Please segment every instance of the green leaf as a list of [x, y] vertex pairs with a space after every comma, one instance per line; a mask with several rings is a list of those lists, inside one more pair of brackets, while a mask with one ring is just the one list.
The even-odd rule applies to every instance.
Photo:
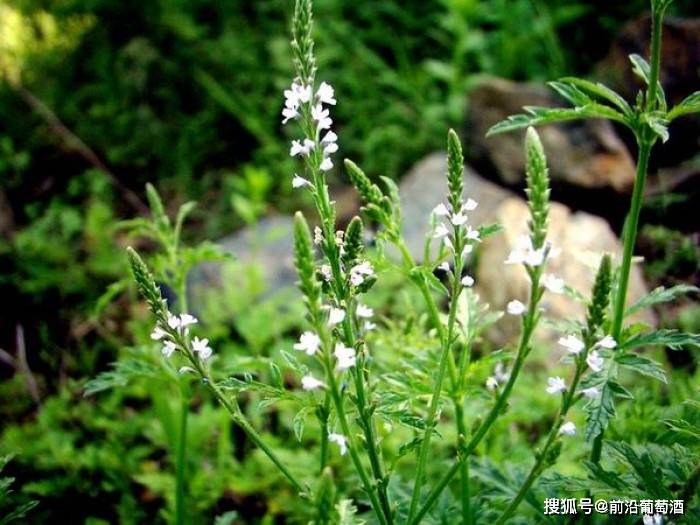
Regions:
[[93, 309], [93, 315], [95, 318], [99, 318], [107, 306], [131, 284], [131, 278], [124, 278], [109, 285], [106, 290], [97, 300]]
[[526, 128], [530, 126], [536, 126], [553, 123], [592, 118], [610, 119], [628, 125], [627, 121], [625, 117], [617, 111], [608, 106], [596, 103], [591, 103], [586, 105], [573, 108], [552, 108], [527, 106], [524, 109], [526, 113], [510, 116], [505, 120], [493, 126], [487, 133], [487, 137], [496, 134]]
[[668, 125], [669, 121], [663, 116], [658, 115], [654, 114], [644, 113], [642, 115], [642, 119], [664, 143], [668, 141], [670, 137], [668, 129]]
[[304, 407], [295, 414], [292, 424], [295, 436], [300, 443], [302, 441], [306, 418], [309, 414], [314, 413], [315, 407], [308, 406]]
[[86, 383], [84, 389], [84, 396], [89, 396], [110, 389], [125, 386], [135, 379], [144, 378], [157, 378], [160, 374], [160, 369], [155, 365], [144, 360], [132, 359], [125, 359], [111, 364], [112, 370], [104, 372], [100, 374]]
[[576, 87], [590, 97], [595, 97], [609, 102], [616, 106], [623, 114], [628, 115], [632, 113], [632, 109], [626, 100], [620, 95], [613, 90], [601, 83], [595, 83], [587, 80], [574, 77], [566, 77], [559, 80], [559, 84], [570, 84]]
[[616, 354], [614, 359], [621, 367], [632, 370], [638, 373], [661, 381], [665, 383], [667, 382], [666, 375], [663, 367], [660, 363], [645, 357], [639, 355], [626, 353]]
[[696, 91], [670, 110], [667, 115], [669, 121], [684, 115], [696, 113], [700, 112], [700, 91]]
[[597, 386], [599, 390], [599, 395], [589, 401], [583, 408], [587, 413], [587, 421], [584, 435], [586, 440], [590, 441], [603, 432], [608, 425], [609, 421], [615, 414], [614, 397], [627, 398], [632, 398], [631, 393], [621, 385], [612, 379], [605, 379], [597, 384], [588, 383], [584, 386]]
[[620, 350], [627, 350], [647, 346], [665, 346], [676, 351], [686, 345], [691, 346], [700, 347], [700, 334], [685, 333], [675, 329], [662, 329], [650, 332], [634, 334], [622, 343], [618, 348]]
[[683, 295], [694, 293], [700, 293], [700, 288], [690, 285], [682, 284], [667, 288], [662, 286], [658, 287], [629, 307], [625, 313], [625, 316], [630, 316], [641, 310], [645, 309], [653, 305], [665, 303], [673, 301]]
[[[630, 54], [629, 58], [633, 66], [633, 72], [642, 79], [647, 86], [649, 87], [651, 71], [651, 67], [647, 61], [644, 58], [637, 54]], [[663, 88], [659, 81], [657, 84], [657, 101], [660, 107], [665, 111], [667, 105]]]

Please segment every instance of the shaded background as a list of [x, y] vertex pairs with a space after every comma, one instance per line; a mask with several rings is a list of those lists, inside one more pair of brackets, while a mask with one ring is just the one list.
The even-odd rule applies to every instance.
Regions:
[[[133, 424], [117, 431], [109, 427], [122, 402], [118, 394], [98, 407], [80, 400], [83, 381], [104, 369], [130, 340], [126, 300], [109, 307], [98, 301], [109, 285], [125, 275], [124, 236], [113, 228], [118, 221], [144, 213], [144, 183], [155, 184], [172, 210], [189, 199], [201, 203], [185, 235], [195, 239], [218, 239], [275, 212], [285, 214], [309, 204], [291, 191], [290, 176], [294, 169], [280, 120], [281, 94], [292, 76], [288, 31], [291, 2], [274, 0], [250, 2], [206, 0], [5, 0], [0, 7], [0, 348], [4, 350], [0, 376], [2, 434], [0, 450], [34, 439], [34, 445], [13, 463], [12, 474], [48, 503], [39, 506], [37, 522], [58, 524], [68, 508], [77, 524], [93, 517], [113, 522], [135, 515], [134, 522], [150, 522], [158, 514], [168, 478], [158, 479], [158, 445], [139, 443], [140, 426], [148, 427], [148, 416], [138, 416], [139, 403], [134, 400]], [[456, 127], [468, 142], [467, 157], [483, 176], [518, 192], [522, 180], [503, 177], [497, 161], [476, 133], [492, 77], [539, 82], [566, 74], [606, 78], [632, 98], [638, 87], [621, 74], [627, 52], [644, 52], [646, 1], [465, 0], [371, 1], [318, 0], [315, 8], [318, 65], [323, 79], [334, 85], [339, 103], [334, 112], [342, 156], [353, 158], [369, 173], [400, 179], [418, 160], [443, 147], [446, 127]], [[648, 257], [647, 284], [698, 283], [698, 119], [671, 129], [674, 145], [657, 149], [639, 251]], [[700, 4], [678, 0], [672, 14], [681, 18], [670, 32], [669, 61], [679, 67], [666, 73], [673, 100], [698, 88], [699, 26]], [[595, 186], [555, 180], [555, 199], [602, 216], [619, 232], [629, 189], [610, 182]], [[698, 330], [700, 316], [696, 302], [660, 314], [669, 325]], [[221, 490], [201, 503], [204, 516], [227, 498], [261, 516], [265, 511]], [[219, 332], [246, 346], [245, 326]], [[342, 195], [344, 175], [336, 171], [331, 181]], [[681, 356], [679, 367], [693, 359]]]

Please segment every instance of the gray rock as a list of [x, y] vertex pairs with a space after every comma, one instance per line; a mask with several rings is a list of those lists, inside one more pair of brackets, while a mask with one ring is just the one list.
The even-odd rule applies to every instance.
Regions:
[[[619, 262], [622, 251], [621, 243], [604, 219], [582, 212], [573, 212], [567, 207], [558, 203], [551, 203], [548, 240], [562, 250], [560, 255], [548, 262], [547, 271], [564, 279], [566, 283], [587, 297], [590, 293], [602, 253], [611, 253]], [[526, 303], [530, 280], [521, 266], [503, 264], [518, 235], [526, 233], [529, 211], [525, 200], [519, 197], [512, 197], [503, 202], [493, 213], [493, 220], [503, 226], [503, 231], [497, 236], [485, 240], [480, 247], [476, 271], [476, 289], [484, 301], [496, 309], [504, 310], [507, 303], [515, 298]], [[585, 315], [585, 306], [566, 296], [546, 292], [542, 305], [546, 308], [547, 317], [556, 320], [584, 319]], [[497, 344], [510, 343], [519, 332], [519, 319], [507, 315], [489, 337]], [[628, 297], [630, 304], [648, 293], [639, 267], [632, 267]], [[651, 311], [645, 311], [636, 316], [636, 321], [654, 325], [656, 321]], [[553, 332], [545, 329], [538, 332], [542, 338], [551, 339], [555, 337]]]
[[[218, 241], [221, 246], [235, 257], [236, 263], [243, 266], [256, 265], [261, 272], [270, 292], [294, 285], [297, 277], [293, 262], [293, 221], [291, 216], [274, 215], [262, 218], [257, 224], [243, 229]], [[221, 287], [222, 263], [207, 263], [199, 265], [191, 271], [188, 283], [189, 299], [195, 310], [208, 290]]]
[[[473, 165], [491, 169], [506, 185], [516, 185], [524, 179], [525, 161], [523, 147], [524, 131], [502, 134], [488, 138], [484, 137], [490, 127], [511, 115], [521, 113], [524, 106], [567, 106], [545, 87], [517, 83], [492, 77], [474, 88], [469, 97], [469, 115], [466, 130], [466, 139], [469, 145], [470, 160]], [[630, 192], [635, 176], [635, 166], [627, 148], [617, 135], [609, 122], [600, 120], [588, 120], [541, 127], [539, 131], [545, 149], [550, 152], [549, 159], [550, 174], [554, 182], [562, 181], [573, 186], [587, 188], [602, 188], [609, 187], [619, 192]]]
[[[399, 191], [402, 207], [403, 233], [410, 251], [417, 260], [421, 259], [426, 235], [429, 229], [429, 216], [435, 206], [442, 202], [446, 202], [447, 185], [446, 180], [447, 161], [445, 151], [431, 154], [414, 166], [400, 182]], [[505, 200], [515, 195], [508, 191], [476, 174], [472, 169], [466, 165], [464, 175], [464, 186], [466, 195], [479, 202], [479, 207], [468, 215], [474, 224], [486, 224], [494, 222], [494, 210]]]

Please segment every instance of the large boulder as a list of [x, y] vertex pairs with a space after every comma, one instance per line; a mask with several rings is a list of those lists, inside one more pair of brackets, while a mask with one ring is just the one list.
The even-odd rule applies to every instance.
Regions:
[[[621, 243], [604, 219], [582, 212], [572, 212], [567, 206], [555, 202], [551, 203], [548, 238], [556, 248], [561, 248], [561, 255], [548, 261], [547, 272], [561, 277], [570, 286], [589, 297], [601, 255], [610, 252], [619, 262], [622, 251]], [[516, 299], [526, 303], [530, 280], [520, 265], [504, 265], [505, 261], [518, 236], [527, 232], [529, 210], [526, 201], [519, 197], [511, 197], [493, 210], [491, 219], [503, 226], [503, 231], [496, 237], [485, 240], [480, 249], [475, 272], [477, 280], [476, 289], [483, 299], [497, 309], [505, 309], [507, 302]], [[585, 315], [585, 306], [565, 295], [546, 293], [542, 304], [549, 318], [563, 320], [582, 320]], [[507, 316], [491, 334], [492, 340], [499, 345], [508, 342], [519, 332], [519, 318]], [[632, 267], [628, 296], [630, 304], [648, 293], [640, 268]], [[638, 315], [636, 320], [650, 324], [655, 324], [654, 316], [649, 310]], [[539, 333], [551, 338], [555, 335], [545, 329]]]
[[[470, 161], [481, 173], [491, 173], [506, 185], [517, 186], [524, 180], [525, 160], [523, 149], [524, 131], [501, 134], [488, 138], [484, 137], [488, 130], [495, 124], [514, 114], [522, 113], [524, 106], [559, 106], [567, 105], [546, 87], [512, 82], [507, 80], [492, 78], [482, 82], [473, 89], [469, 98], [469, 109], [467, 125], [465, 131]], [[549, 157], [550, 172], [554, 184], [561, 184], [589, 189], [610, 188], [618, 192], [629, 192], [634, 182], [635, 166], [628, 150], [609, 122], [600, 120], [585, 120], [541, 127], [539, 131], [545, 150], [557, 153]]]

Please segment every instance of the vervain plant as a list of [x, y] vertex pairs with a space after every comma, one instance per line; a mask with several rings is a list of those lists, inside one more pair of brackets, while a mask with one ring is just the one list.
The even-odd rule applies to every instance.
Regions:
[[[333, 451], [348, 455], [375, 521], [383, 525], [402, 523], [413, 525], [426, 521], [443, 492], [457, 475], [462, 524], [476, 522], [469, 460], [504, 411], [533, 346], [534, 336], [543, 316], [543, 296], [568, 292], [563, 280], [546, 271], [548, 261], [562, 254], [547, 238], [550, 191], [546, 155], [533, 125], [582, 117], [608, 117], [632, 127], [640, 145], [640, 167], [626, 230], [624, 254], [619, 272], [608, 254], [601, 258], [584, 322], [568, 322], [569, 332], [558, 340], [572, 366], [570, 380], [550, 376], [546, 392], [561, 398], [559, 410], [527, 476], [496, 521], [503, 524], [513, 515], [540, 475], [557, 461], [564, 437], [576, 434], [570, 411], [582, 401], [588, 414], [587, 438], [600, 437], [614, 411], [613, 397], [630, 396], [616, 378], [619, 367], [663, 379], [663, 369], [656, 363], [631, 351], [653, 343], [674, 346], [700, 343], [699, 336], [667, 330], [652, 331], [645, 328], [621, 328], [624, 316], [656, 303], [670, 300], [688, 288], [657, 291], [625, 310], [627, 283], [649, 153], [658, 138], [667, 138], [666, 124], [678, 116], [700, 110], [698, 93], [668, 112], [658, 80], [661, 17], [669, 2], [653, 2], [655, 27], [652, 66], [635, 56], [632, 62], [649, 87], [633, 107], [605, 87], [578, 79], [565, 79], [552, 86], [578, 106], [574, 109], [528, 108], [528, 115], [513, 117], [493, 128], [492, 133], [528, 127], [525, 139], [527, 194], [530, 217], [526, 233], [519, 237], [504, 264], [520, 266], [530, 280], [527, 301], [513, 299], [506, 307], [507, 314], [520, 318], [520, 336], [512, 352], [506, 351], [481, 390], [488, 393], [489, 404], [484, 414], [465, 414], [473, 363], [472, 348], [480, 333], [501, 316], [481, 305], [472, 289], [475, 280], [467, 271], [472, 255], [484, 238], [497, 232], [499, 227], [470, 224], [469, 215], [479, 204], [465, 195], [462, 148], [454, 130], [447, 137], [447, 195], [432, 211], [423, 260], [417, 263], [402, 237], [399, 192], [390, 178], [377, 185], [351, 160], [344, 161], [348, 176], [361, 197], [365, 216], [378, 226], [376, 244], [395, 246], [400, 261], [366, 250], [367, 233], [360, 217], [354, 217], [344, 229], [339, 228], [326, 177], [339, 146], [329, 109], [337, 103], [333, 87], [316, 79], [311, 0], [296, 0], [292, 26], [292, 44], [296, 77], [284, 94], [283, 124], [298, 123], [297, 137], [291, 142], [290, 155], [301, 159], [301, 172], [292, 176], [292, 186], [311, 195], [317, 216], [313, 234], [302, 212], [294, 216], [294, 260], [305, 305], [307, 327], [293, 348], [307, 357], [283, 353], [288, 367], [298, 374], [301, 392], [284, 386], [279, 367], [271, 361], [269, 386], [247, 372], [223, 379], [217, 377], [213, 350], [207, 340], [192, 335], [198, 320], [188, 312], [185, 282], [192, 257], [184, 259], [179, 237], [188, 204], [172, 227], [153, 188], [148, 190], [154, 220], [144, 229], [161, 242], [164, 255], [156, 260], [158, 281], [172, 284], [177, 296], [177, 312], [168, 304], [148, 267], [132, 248], [128, 253], [134, 278], [156, 321], [151, 338], [160, 342], [172, 376], [182, 385], [183, 407], [180, 446], [177, 451], [178, 491], [176, 522], [185, 520], [183, 465], [189, 378], [196, 378], [302, 497], [314, 505], [309, 518], [315, 523], [349, 523], [354, 510], [348, 499], [336, 501], [330, 457]], [[394, 264], [419, 293], [427, 313], [427, 336], [432, 345], [423, 391], [407, 382], [422, 414], [396, 416], [407, 406], [403, 399], [388, 409], [392, 383], [372, 345], [373, 333], [381, 331], [372, 311], [361, 299], [378, 280], [375, 268]], [[282, 400], [294, 402], [299, 409], [292, 425], [300, 439], [306, 415], [314, 414], [320, 427], [318, 473], [315, 481], [301, 479], [262, 438], [239, 405], [238, 394], [247, 390], [261, 393], [267, 403]], [[429, 483], [429, 462], [436, 454], [434, 443], [445, 405], [455, 429], [454, 455], [437, 481]], [[416, 437], [399, 451], [388, 451], [380, 420], [410, 421]], [[396, 465], [415, 456], [411, 479], [398, 479]], [[594, 462], [601, 449], [594, 447]]]

